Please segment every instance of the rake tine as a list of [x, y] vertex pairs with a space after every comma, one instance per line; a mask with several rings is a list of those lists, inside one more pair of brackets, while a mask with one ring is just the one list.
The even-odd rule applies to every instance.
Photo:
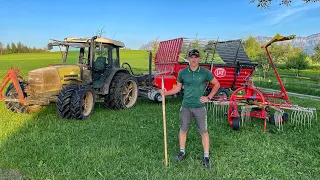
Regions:
[[291, 120], [293, 124], [295, 124], [294, 113], [295, 111], [293, 109], [290, 115], [290, 120]]
[[241, 125], [244, 126], [244, 108], [242, 105], [241, 110], [241, 115], [240, 113], [241, 121]]
[[284, 130], [281, 128], [283, 128], [282, 124], [283, 126], [282, 121], [282, 114], [284, 114], [280, 112], [278, 115], [279, 127], [279, 131]]
[[297, 121], [296, 123], [296, 112], [297, 111], [293, 110], [292, 115], [293, 124], [296, 125]]
[[280, 131], [281, 125], [279, 113], [277, 113], [279, 112], [275, 113], [275, 117], [276, 123], [278, 126], [278, 131]]
[[295, 110], [295, 117], [296, 125], [299, 125], [299, 117], [298, 112], [299, 111]]
[[226, 106], [224, 103], [222, 106], [222, 116], [221, 121], [224, 122], [224, 120], [226, 112]]
[[299, 127], [300, 123], [300, 113], [297, 109], [296, 113], [297, 119], [297, 124]]
[[214, 111], [216, 105], [214, 104], [216, 103], [212, 103], [210, 107], [210, 111], [212, 112], [212, 116], [215, 120], [216, 121], [217, 121], [217, 117], [216, 119]]
[[307, 111], [308, 112], [304, 112], [303, 116], [304, 114], [304, 121], [305, 123], [304, 122], [305, 126], [308, 126], [307, 122], [308, 124], [308, 116], [309, 112]]
[[311, 122], [313, 114], [313, 112], [312, 110], [309, 114], [308, 112], [308, 127], [311, 128], [311, 123], [313, 122]]
[[299, 126], [300, 121], [299, 120], [299, 111], [296, 111], [296, 117], [297, 125]]
[[[215, 117], [215, 115], [216, 105], [214, 104], [213, 103], [212, 112], [213, 117]], [[218, 118], [219, 117], [215, 118], [215, 121], [218, 122]]]
[[220, 122], [219, 109], [219, 104], [215, 104], [215, 115], [217, 118], [218, 122]]
[[303, 125], [303, 115], [302, 111], [299, 111], [299, 116], [300, 120], [299, 118], [301, 126]]
[[295, 113], [296, 119], [297, 124], [295, 125], [299, 125], [299, 113], [296, 109]]
[[300, 112], [300, 118], [301, 126], [303, 126], [303, 114], [301, 110]]
[[303, 126], [305, 126], [305, 122], [304, 113], [303, 111], [300, 111], [301, 117], [301, 122]]
[[217, 109], [218, 111], [217, 110], [217, 115], [220, 119], [221, 117], [221, 109], [220, 111], [221, 105], [218, 105]]

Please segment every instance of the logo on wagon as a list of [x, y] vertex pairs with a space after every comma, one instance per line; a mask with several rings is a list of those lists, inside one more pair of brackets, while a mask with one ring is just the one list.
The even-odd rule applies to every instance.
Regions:
[[214, 74], [215, 76], [220, 78], [225, 76], [226, 74], [226, 70], [222, 68], [217, 68], [214, 72]]

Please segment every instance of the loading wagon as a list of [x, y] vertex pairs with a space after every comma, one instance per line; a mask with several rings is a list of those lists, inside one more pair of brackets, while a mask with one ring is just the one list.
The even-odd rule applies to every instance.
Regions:
[[[233, 91], [241, 87], [245, 84], [246, 80], [251, 78], [258, 64], [250, 60], [245, 51], [241, 40], [232, 40], [228, 41], [213, 42], [212, 48], [204, 53], [201, 57], [200, 66], [211, 71], [220, 84], [220, 88], [216, 95], [216, 98], [225, 97], [229, 95], [228, 91]], [[158, 50], [155, 55], [154, 60], [155, 69], [151, 70], [151, 56], [149, 56], [149, 73], [144, 75], [136, 75], [139, 85], [139, 95], [161, 103], [160, 89], [162, 88], [161, 83], [163, 77], [164, 81], [165, 90], [171, 90], [176, 84], [179, 71], [184, 68], [188, 67], [188, 59], [183, 57], [183, 46], [186, 46], [186, 42], [190, 44], [190, 40], [185, 38], [179, 38], [159, 42]], [[207, 93], [211, 91], [212, 85], [207, 85], [206, 90]], [[215, 61], [218, 57], [221, 61]]]

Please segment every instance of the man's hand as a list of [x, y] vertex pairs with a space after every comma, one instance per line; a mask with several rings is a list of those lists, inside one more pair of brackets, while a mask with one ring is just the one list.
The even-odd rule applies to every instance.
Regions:
[[167, 90], [165, 89], [161, 89], [160, 91], [161, 95], [165, 95], [166, 97]]
[[200, 97], [200, 102], [205, 103], [205, 102], [209, 102], [209, 97], [207, 96], [204, 96]]

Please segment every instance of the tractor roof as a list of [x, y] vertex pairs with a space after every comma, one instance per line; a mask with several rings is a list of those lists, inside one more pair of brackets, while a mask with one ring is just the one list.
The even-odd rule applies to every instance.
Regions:
[[[119, 47], [123, 47], [126, 46], [122, 42], [106, 38], [100, 37], [99, 36], [96, 40], [97, 43], [108, 44]], [[64, 39], [66, 41], [64, 42], [71, 43], [78, 43], [82, 44], [83, 43], [88, 43], [86, 42], [92, 38], [82, 38], [72, 37], [68, 37]]]

